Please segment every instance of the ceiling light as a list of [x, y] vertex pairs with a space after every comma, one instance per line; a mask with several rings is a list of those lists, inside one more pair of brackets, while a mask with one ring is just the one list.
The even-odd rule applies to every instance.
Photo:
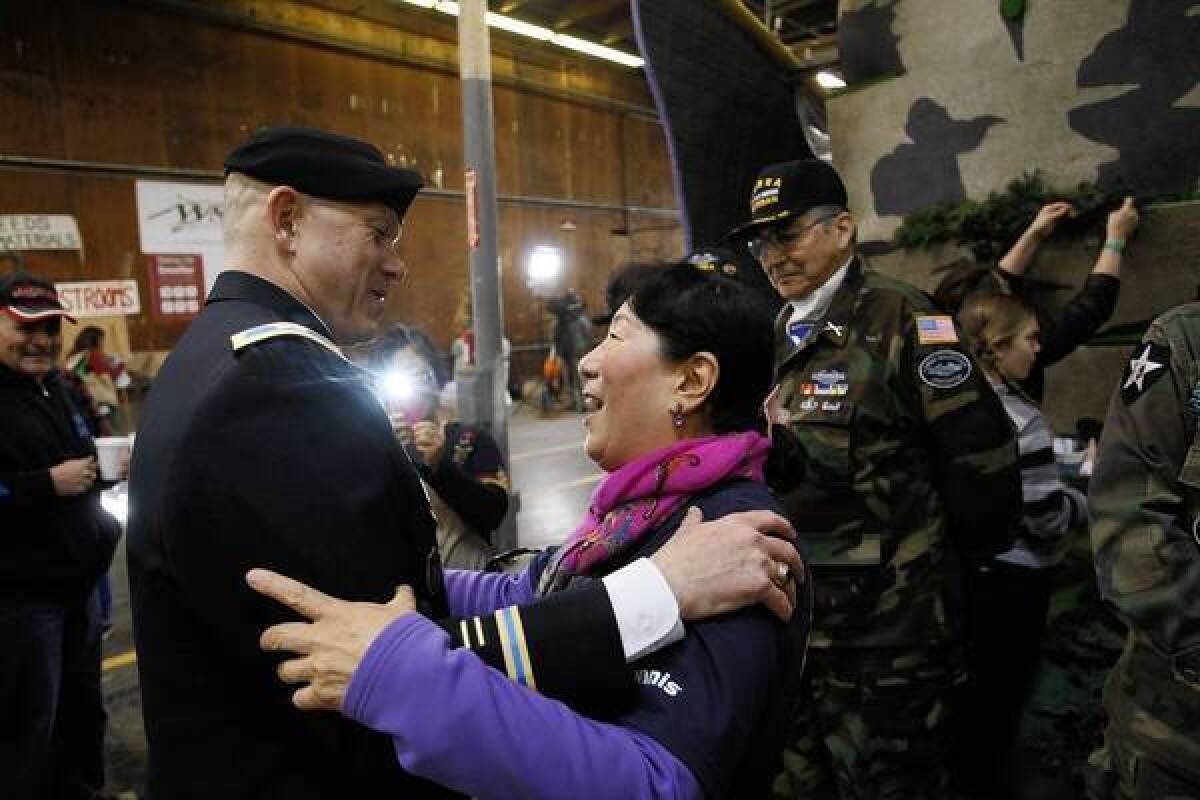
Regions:
[[[644, 60], [637, 56], [584, 39], [556, 32], [550, 29], [521, 21], [509, 16], [494, 12], [488, 11], [486, 17], [488, 26], [504, 31], [536, 40], [550, 43], [563, 48], [634, 68], [641, 68], [644, 64]], [[433, 10], [452, 16], [459, 15], [459, 4], [450, 0], [393, 0], [426, 9]]]
[[826, 70], [822, 70], [816, 74], [816, 81], [823, 89], [828, 90], [840, 89], [845, 88], [847, 84], [841, 77], [830, 71]]

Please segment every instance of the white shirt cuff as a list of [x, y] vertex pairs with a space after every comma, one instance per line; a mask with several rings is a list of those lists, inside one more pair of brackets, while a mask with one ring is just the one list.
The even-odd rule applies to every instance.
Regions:
[[669, 585], [657, 567], [647, 558], [641, 558], [603, 578], [615, 615], [627, 664], [683, 638], [684, 630], [676, 599]]

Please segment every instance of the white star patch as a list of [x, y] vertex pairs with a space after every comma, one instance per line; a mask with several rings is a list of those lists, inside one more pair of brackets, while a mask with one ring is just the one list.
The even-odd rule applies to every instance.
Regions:
[[1146, 344], [1145, 348], [1139, 357], [1130, 360], [1129, 376], [1122, 386], [1123, 390], [1135, 385], [1138, 392], [1142, 391], [1147, 375], [1164, 367], [1163, 363], [1152, 361], [1150, 357], [1152, 348], [1150, 344]]

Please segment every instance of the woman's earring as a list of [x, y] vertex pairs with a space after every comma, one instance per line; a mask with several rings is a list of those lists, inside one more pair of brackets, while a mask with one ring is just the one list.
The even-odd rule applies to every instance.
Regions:
[[669, 412], [671, 417], [672, 423], [676, 429], [682, 428], [684, 421], [684, 416], [681, 404], [677, 403]]

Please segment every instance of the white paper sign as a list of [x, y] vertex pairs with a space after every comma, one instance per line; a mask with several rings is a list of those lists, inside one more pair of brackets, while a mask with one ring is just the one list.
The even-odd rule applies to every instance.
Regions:
[[140, 180], [135, 183], [141, 250], [146, 254], [198, 253], [203, 257], [205, 287], [210, 289], [224, 262], [222, 224], [224, 210], [222, 184], [190, 183]]
[[71, 215], [59, 214], [13, 214], [0, 216], [0, 251], [33, 250], [82, 250], [82, 241], [75, 218]]
[[72, 316], [78, 318], [122, 316], [135, 315], [141, 312], [137, 281], [133, 280], [112, 280], [107, 281], [72, 282], [56, 284], [60, 301], [67, 312]]

